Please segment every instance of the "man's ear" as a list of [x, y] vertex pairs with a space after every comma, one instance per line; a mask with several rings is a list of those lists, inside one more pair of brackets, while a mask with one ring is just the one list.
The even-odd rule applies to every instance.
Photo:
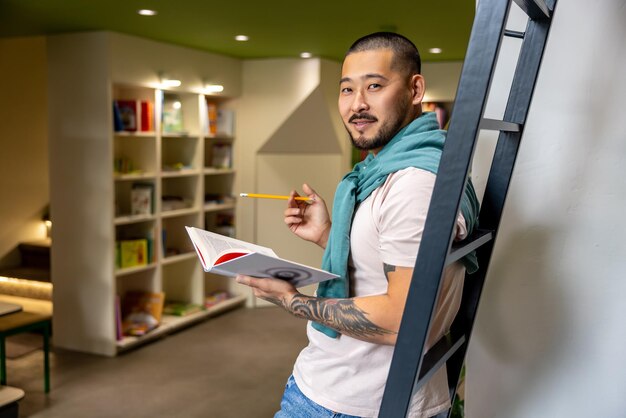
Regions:
[[417, 105], [421, 103], [423, 99], [425, 91], [425, 84], [424, 77], [419, 74], [415, 74], [411, 76], [410, 85], [412, 96], [412, 104]]

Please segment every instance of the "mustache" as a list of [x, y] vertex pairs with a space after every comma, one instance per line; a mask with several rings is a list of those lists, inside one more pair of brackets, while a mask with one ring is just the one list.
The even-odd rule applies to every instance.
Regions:
[[376, 121], [377, 121], [377, 118], [369, 114], [365, 113], [359, 113], [352, 115], [349, 119], [349, 123], [352, 122], [357, 119], [363, 120]]

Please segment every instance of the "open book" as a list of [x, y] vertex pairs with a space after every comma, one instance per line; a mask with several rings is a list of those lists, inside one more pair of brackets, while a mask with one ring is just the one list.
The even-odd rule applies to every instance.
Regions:
[[189, 235], [205, 271], [227, 276], [245, 275], [264, 278], [276, 278], [286, 280], [299, 287], [339, 277], [337, 275], [318, 269], [279, 258], [271, 249], [193, 227], [185, 227]]

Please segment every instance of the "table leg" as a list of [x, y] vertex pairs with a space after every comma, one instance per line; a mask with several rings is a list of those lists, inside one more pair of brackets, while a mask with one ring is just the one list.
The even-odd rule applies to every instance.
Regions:
[[50, 389], [49, 351], [50, 322], [51, 321], [47, 321], [44, 326], [43, 332], [44, 358], [44, 389], [45, 393], [49, 393]]
[[6, 372], [6, 357], [5, 342], [5, 338], [3, 334], [1, 337], [0, 335], [0, 384], [2, 385], [6, 385], [7, 381]]

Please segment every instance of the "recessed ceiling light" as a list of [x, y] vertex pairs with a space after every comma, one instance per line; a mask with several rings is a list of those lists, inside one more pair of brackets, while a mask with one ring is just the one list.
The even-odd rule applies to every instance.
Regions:
[[430, 48], [428, 51], [433, 54], [438, 54], [442, 53], [442, 49], [440, 48]]
[[236, 37], [235, 35], [235, 40], [240, 41], [248, 41], [249, 39], [249, 37], [245, 35], [237, 35]]
[[308, 52], [302, 52], [300, 55], [301, 58], [310, 58], [312, 57], [312, 53]]
[[137, 13], [143, 16], [153, 16], [157, 14], [157, 11], [148, 9], [141, 9], [137, 11]]

